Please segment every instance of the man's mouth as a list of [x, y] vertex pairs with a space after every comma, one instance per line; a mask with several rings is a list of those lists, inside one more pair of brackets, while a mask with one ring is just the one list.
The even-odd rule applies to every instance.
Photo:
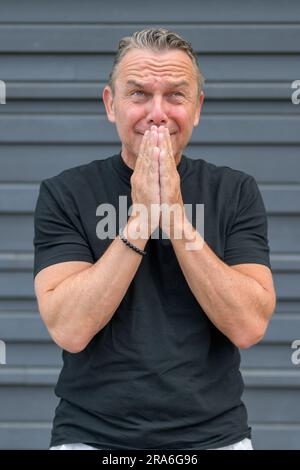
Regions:
[[[137, 131], [137, 134], [141, 135], [145, 135], [143, 134], [147, 131], [144, 132], [141, 132]], [[171, 132], [170, 135], [171, 136], [176, 134], [178, 132]]]

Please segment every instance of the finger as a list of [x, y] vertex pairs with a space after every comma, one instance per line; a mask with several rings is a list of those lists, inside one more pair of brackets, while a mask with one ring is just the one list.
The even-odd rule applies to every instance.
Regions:
[[150, 132], [149, 130], [149, 135], [148, 140], [146, 144], [143, 162], [143, 171], [147, 174], [150, 170], [150, 168], [152, 160], [152, 153], [157, 141], [157, 137], [156, 132], [155, 130], [151, 130]]
[[150, 170], [152, 174], [157, 174], [157, 178], [159, 174], [158, 171], [158, 161], [160, 150], [158, 146], [154, 146], [152, 150], [152, 156], [151, 161]]
[[151, 145], [154, 146], [152, 147], [157, 146], [158, 137], [157, 128], [154, 128], [151, 132]]
[[162, 151], [163, 150], [167, 151], [167, 147], [165, 139], [164, 132], [162, 126], [160, 126], [158, 134], [158, 139], [159, 147]]
[[145, 154], [149, 139], [149, 131], [147, 130], [144, 134], [140, 147], [137, 159], [135, 165], [134, 171], [137, 173], [141, 173], [144, 163]]
[[166, 151], [164, 150], [160, 150], [159, 157], [159, 173], [160, 177], [168, 177], [170, 174], [170, 169], [168, 163], [167, 164]]
[[169, 154], [172, 158], [173, 161], [174, 159], [173, 150], [171, 138], [170, 133], [167, 127], [165, 132], [166, 140], [166, 144]]
[[160, 148], [165, 151], [165, 158], [167, 159], [166, 164], [168, 164], [170, 170], [176, 168], [175, 159], [174, 161], [173, 151], [170, 134], [168, 128], [162, 126], [158, 129], [160, 129], [160, 134], [161, 134], [159, 139], [160, 143]]
[[139, 151], [139, 155], [144, 153], [147, 140], [149, 133], [148, 129], [144, 134], [142, 140]]
[[172, 170], [176, 169], [176, 165], [175, 160], [173, 155], [173, 151], [172, 146], [170, 134], [168, 128], [165, 128], [164, 131], [165, 146], [166, 152], [166, 157], [169, 168]]
[[[147, 178], [149, 174], [152, 161], [152, 152], [157, 142], [157, 133], [155, 129], [151, 130], [153, 131], [145, 131], [147, 132], [147, 136], [142, 154], [140, 154], [140, 159], [138, 169], [139, 180], [147, 181]], [[147, 183], [142, 183], [145, 184]]]
[[167, 137], [165, 133], [165, 132], [160, 134], [160, 150], [161, 148], [162, 157], [160, 160], [160, 165], [162, 165], [165, 169], [163, 173], [164, 174], [171, 174], [171, 173], [174, 169], [174, 160], [172, 155], [170, 155], [167, 142]]

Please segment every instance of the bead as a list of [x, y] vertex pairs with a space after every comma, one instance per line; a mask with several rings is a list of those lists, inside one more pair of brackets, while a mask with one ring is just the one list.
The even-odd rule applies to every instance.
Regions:
[[146, 255], [146, 251], [142, 250], [134, 245], [128, 240], [125, 237], [123, 233], [123, 230], [122, 227], [119, 231], [119, 235], [121, 240], [128, 246], [139, 254], [144, 255]]

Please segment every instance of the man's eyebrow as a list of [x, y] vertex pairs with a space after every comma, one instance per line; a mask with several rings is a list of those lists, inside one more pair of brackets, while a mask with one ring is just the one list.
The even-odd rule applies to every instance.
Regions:
[[168, 82], [168, 84], [169, 86], [178, 88], [179, 87], [188, 87], [190, 86], [189, 82], [188, 82], [184, 80], [182, 81], [175, 83], [177, 82]]
[[[177, 88], [182, 87], [189, 87], [190, 85], [188, 81], [182, 80], [184, 81], [176, 82], [168, 82], [166, 83], [168, 87], [173, 87]], [[140, 82], [133, 80], [128, 80], [126, 83], [127, 86], [132, 86], [140, 88], [144, 88], [146, 85]]]
[[145, 87], [144, 86], [143, 84], [134, 80], [128, 80], [126, 83], [127, 86], [133, 86], [141, 88]]

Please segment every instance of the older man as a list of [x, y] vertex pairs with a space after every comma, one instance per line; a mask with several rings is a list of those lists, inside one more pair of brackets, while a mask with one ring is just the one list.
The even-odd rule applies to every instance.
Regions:
[[[67, 170], [42, 182], [35, 214], [35, 288], [41, 315], [53, 339], [63, 350], [64, 365], [55, 392], [60, 398], [53, 425], [51, 446], [55, 449], [251, 449], [251, 429], [248, 425], [246, 408], [241, 400], [243, 384], [239, 369], [240, 361], [239, 348], [248, 348], [263, 337], [276, 303], [269, 256], [266, 212], [254, 177], [228, 167], [219, 167], [200, 159], [189, 159], [183, 152], [199, 119], [204, 95], [202, 90], [203, 78], [191, 45], [177, 34], [165, 29], [147, 29], [121, 40], [109, 81], [102, 94], [109, 121], [115, 124], [122, 144], [121, 152], [108, 158]], [[120, 196], [128, 198], [126, 209], [132, 209], [122, 226], [116, 223], [114, 238], [99, 237], [97, 227], [104, 204], [113, 206], [119, 216], [119, 200]], [[204, 233], [196, 229], [195, 211], [188, 218], [185, 204], [204, 205]], [[163, 218], [161, 207], [179, 207], [179, 212]], [[187, 249], [192, 239], [193, 249]]]

